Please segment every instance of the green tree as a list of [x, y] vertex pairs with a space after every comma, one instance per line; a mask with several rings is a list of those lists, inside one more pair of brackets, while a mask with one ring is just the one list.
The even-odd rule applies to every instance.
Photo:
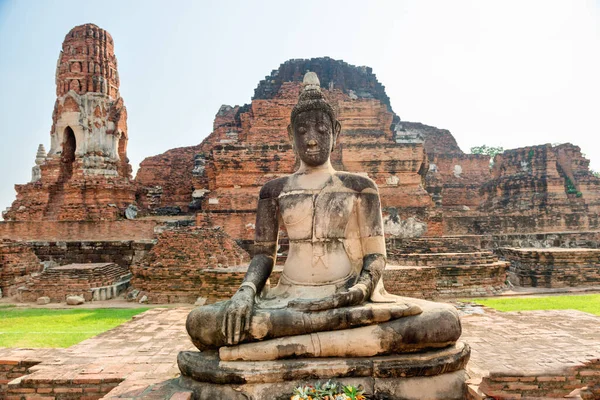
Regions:
[[503, 153], [504, 151], [503, 147], [495, 147], [484, 145], [479, 146], [471, 147], [470, 152], [471, 150], [471, 154], [479, 154], [488, 155], [492, 158], [497, 154]]

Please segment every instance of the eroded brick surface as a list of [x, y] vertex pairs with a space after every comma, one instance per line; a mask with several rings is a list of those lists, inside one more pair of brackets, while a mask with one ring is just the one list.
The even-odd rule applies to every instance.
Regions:
[[33, 274], [40, 272], [43, 267], [39, 259], [28, 245], [3, 239], [0, 243], [0, 289], [3, 297], [15, 296], [18, 288], [31, 280]]
[[[131, 283], [133, 288], [141, 291], [140, 296], [146, 295], [149, 302], [160, 303], [195, 302], [198, 297], [204, 297], [213, 301], [229, 298], [239, 286], [238, 280], [243, 278], [249, 259], [249, 254], [242, 249], [220, 228], [200, 228], [192, 227], [164, 231], [158, 238], [157, 243], [141, 261], [132, 266], [133, 278]], [[215, 275], [214, 269], [231, 272], [231, 276], [227, 274]]]

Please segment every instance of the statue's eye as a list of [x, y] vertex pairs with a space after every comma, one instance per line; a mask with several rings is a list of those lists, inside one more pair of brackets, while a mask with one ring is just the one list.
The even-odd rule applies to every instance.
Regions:
[[324, 124], [322, 123], [317, 125], [317, 130], [321, 133], [327, 133], [328, 131], [328, 127]]
[[297, 132], [300, 134], [304, 134], [308, 131], [307, 130], [304, 126], [301, 126], [297, 128]]

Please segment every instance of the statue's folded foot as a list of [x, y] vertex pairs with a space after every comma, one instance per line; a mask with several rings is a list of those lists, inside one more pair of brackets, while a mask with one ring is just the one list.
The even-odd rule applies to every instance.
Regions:
[[[300, 357], [370, 357], [382, 355], [416, 352], [427, 349], [443, 348], [455, 343], [461, 335], [461, 326], [457, 312], [452, 306], [420, 300], [410, 299], [421, 313], [411, 316], [389, 320], [385, 322], [349, 329], [323, 331], [299, 335], [292, 335], [263, 341], [219, 348], [219, 358], [224, 361], [242, 360], [253, 361], [261, 361]], [[390, 303], [387, 308], [394, 307]]]
[[[369, 325], [375, 325], [398, 319], [417, 315], [421, 313], [422, 309], [410, 299], [400, 299], [403, 300], [391, 303], [366, 303], [358, 306], [332, 309], [324, 311], [310, 312], [299, 311], [289, 308], [278, 309], [256, 308], [253, 313], [249, 332], [243, 337], [243, 342], [251, 342], [262, 341], [277, 338], [310, 334], [316, 332], [339, 331]], [[221, 329], [224, 315], [228, 302], [222, 302], [196, 308], [188, 315], [187, 330], [195, 346], [201, 350], [217, 349], [227, 344]]]

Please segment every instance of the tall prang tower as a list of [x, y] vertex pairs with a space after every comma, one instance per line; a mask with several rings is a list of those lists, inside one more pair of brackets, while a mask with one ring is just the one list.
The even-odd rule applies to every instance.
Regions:
[[113, 220], [121, 218], [127, 206], [135, 202], [135, 188], [131, 178], [131, 168], [127, 155], [127, 112], [119, 92], [119, 78], [113, 40], [109, 33], [93, 24], [84, 24], [74, 28], [66, 35], [58, 60], [56, 74], [56, 100], [52, 117], [50, 148], [45, 158], [39, 147], [31, 182], [23, 185], [15, 185], [18, 197], [3, 215], [6, 220], [75, 220]]

